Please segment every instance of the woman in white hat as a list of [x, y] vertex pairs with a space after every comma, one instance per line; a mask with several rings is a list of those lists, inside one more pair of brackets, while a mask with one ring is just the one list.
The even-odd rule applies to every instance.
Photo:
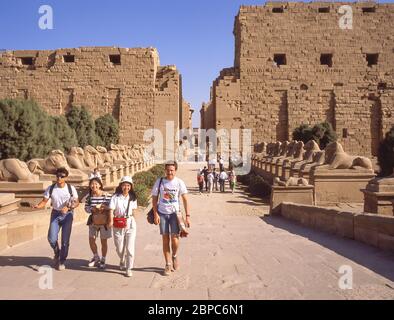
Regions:
[[136, 194], [133, 190], [133, 183], [132, 178], [128, 176], [124, 176], [120, 181], [120, 183], [111, 199], [109, 207], [111, 220], [113, 223], [113, 231], [114, 241], [117, 253], [120, 259], [120, 270], [126, 270], [126, 276], [131, 278], [135, 254], [136, 222], [134, 218], [132, 210], [137, 208]]

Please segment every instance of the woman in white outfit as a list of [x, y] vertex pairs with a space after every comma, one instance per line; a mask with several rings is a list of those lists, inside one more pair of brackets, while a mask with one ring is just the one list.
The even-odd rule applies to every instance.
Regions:
[[124, 176], [121, 180], [120, 183], [111, 199], [109, 207], [110, 209], [110, 218], [113, 223], [113, 230], [114, 242], [117, 253], [120, 259], [120, 270], [126, 270], [126, 277], [132, 277], [132, 269], [134, 264], [135, 252], [136, 224], [133, 214], [133, 209], [137, 208], [136, 194], [133, 190], [133, 183], [132, 178], [128, 176]]

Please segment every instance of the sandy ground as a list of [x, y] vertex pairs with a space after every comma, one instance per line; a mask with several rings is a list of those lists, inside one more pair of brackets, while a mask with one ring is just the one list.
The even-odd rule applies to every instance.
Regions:
[[[168, 277], [162, 275], [164, 264], [161, 248], [161, 240], [157, 227], [148, 224], [143, 213], [136, 216], [138, 228], [135, 267], [132, 278], [126, 278], [119, 270], [118, 261], [111, 238], [106, 271], [86, 267], [91, 254], [88, 244], [88, 230], [86, 225], [74, 225], [67, 270], [61, 272], [41, 267], [51, 264], [51, 250], [45, 238], [37, 240], [0, 252], [0, 299], [200, 299], [394, 299], [394, 255], [357, 242], [309, 229], [279, 217], [266, 216], [269, 207], [262, 200], [251, 198], [239, 188], [235, 194], [214, 192], [210, 195], [198, 193], [196, 181], [197, 164], [182, 166], [177, 175], [185, 180], [190, 192], [189, 196], [192, 224], [189, 237], [182, 239], [179, 254], [181, 269]], [[339, 273], [340, 266], [350, 266], [352, 273], [352, 289], [341, 289], [339, 285], [343, 274]], [[52, 289], [40, 289], [39, 283], [45, 283], [43, 276], [52, 276]]]

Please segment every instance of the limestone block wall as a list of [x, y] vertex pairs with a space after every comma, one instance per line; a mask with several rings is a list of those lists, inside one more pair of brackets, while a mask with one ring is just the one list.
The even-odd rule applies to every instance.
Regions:
[[[154, 128], [159, 129], [163, 137], [165, 143], [166, 143], [167, 135], [172, 135], [168, 138], [175, 143], [164, 146], [166, 150], [173, 149], [178, 140], [177, 133], [180, 127], [181, 111], [182, 106], [181, 85], [181, 80], [180, 75], [175, 66], [167, 66], [163, 67], [159, 67], [158, 70], [155, 83], [156, 89], [154, 101], [155, 106], [154, 113]], [[166, 132], [166, 124], [167, 120], [173, 122], [173, 132]]]
[[[82, 105], [88, 108], [95, 118], [110, 112], [120, 123], [120, 144], [142, 143], [145, 129], [163, 125], [160, 118], [163, 113], [155, 110], [161, 110], [170, 109], [169, 104], [175, 104], [170, 108], [179, 109], [180, 89], [179, 83], [167, 85], [169, 88], [156, 88], [156, 84], [161, 82], [156, 78], [161, 76], [160, 72], [164, 67], [160, 67], [158, 52], [153, 48], [82, 47], [78, 48], [51, 50], [42, 50], [6, 51], [0, 57], [0, 98], [11, 98], [34, 99], [46, 110], [51, 114], [63, 114], [67, 112], [71, 105]], [[179, 120], [178, 114], [172, 113], [176, 116], [173, 120], [178, 124]], [[167, 98], [157, 98], [165, 95]]]
[[215, 128], [217, 129], [240, 128], [241, 124], [240, 95], [240, 81], [237, 77], [236, 70], [233, 68], [229, 68], [221, 70], [221, 75], [214, 81], [213, 88], [213, 105], [216, 115]]
[[[394, 122], [394, 70], [394, 4], [320, 2], [298, 3], [269, 2], [261, 6], [242, 6], [234, 23], [235, 51], [234, 74], [240, 85], [240, 110], [242, 127], [253, 129], [252, 136], [254, 144], [268, 139], [284, 141], [290, 139], [293, 129], [304, 123], [313, 125], [322, 121], [330, 121], [337, 133], [340, 143], [351, 153], [369, 156], [377, 154], [378, 143], [388, 129]], [[337, 12], [341, 5], [350, 5], [353, 12], [353, 29], [342, 29], [338, 26], [342, 15]], [[230, 123], [218, 106], [222, 103], [230, 106], [231, 102], [221, 101], [223, 94], [214, 97], [216, 123]], [[214, 92], [222, 91], [220, 81], [214, 84]], [[228, 94], [233, 90], [229, 88], [223, 90]], [[228, 124], [238, 127], [240, 123]]]

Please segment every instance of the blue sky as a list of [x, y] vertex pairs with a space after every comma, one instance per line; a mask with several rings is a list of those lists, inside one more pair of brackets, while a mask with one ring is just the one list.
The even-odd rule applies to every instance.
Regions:
[[[183, 77], [183, 94], [185, 99], [190, 102], [195, 110], [193, 125], [199, 127], [199, 110], [203, 101], [208, 101], [210, 86], [222, 68], [233, 66], [234, 50], [233, 24], [240, 5], [258, 5], [265, 2], [254, 0], [114, 0], [109, 1], [87, 0], [0, 0], [0, 49], [52, 49], [85, 46], [155, 47], [159, 50], [161, 65], [175, 64]], [[38, 26], [39, 15], [38, 8], [44, 4], [52, 6], [54, 13], [54, 30], [41, 30]]]

